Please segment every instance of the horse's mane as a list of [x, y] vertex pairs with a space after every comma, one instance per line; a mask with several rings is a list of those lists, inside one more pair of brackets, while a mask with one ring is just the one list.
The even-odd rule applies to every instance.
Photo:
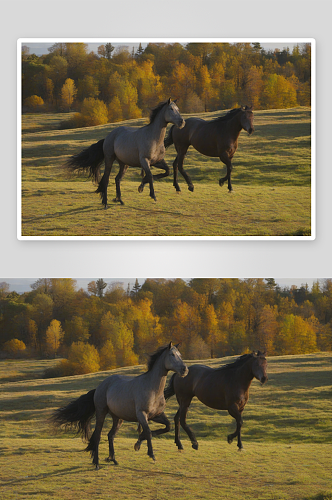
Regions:
[[166, 349], [169, 349], [169, 345], [165, 346], [163, 346], [157, 349], [154, 353], [150, 355], [149, 360], [147, 364], [148, 369], [147, 372], [151, 371], [151, 370], [159, 357], [161, 356]]
[[229, 363], [218, 368], [216, 369], [219, 370], [225, 370], [236, 369], [243, 365], [245, 363], [251, 358], [255, 355], [252, 353], [249, 354], [245, 354], [236, 359], [234, 362], [230, 363]]
[[150, 124], [153, 123], [153, 122], [156, 117], [158, 113], [162, 108], [168, 101], [162, 101], [164, 102], [160, 102], [156, 107], [151, 110], [150, 117]]
[[234, 108], [226, 113], [225, 115], [215, 118], [214, 121], [227, 121], [234, 117], [234, 115], [241, 111], [241, 108]]

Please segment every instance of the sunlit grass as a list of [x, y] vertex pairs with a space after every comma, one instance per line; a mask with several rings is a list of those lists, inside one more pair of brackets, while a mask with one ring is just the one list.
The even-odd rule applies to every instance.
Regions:
[[[135, 452], [133, 446], [137, 437], [136, 424], [124, 423], [115, 440], [115, 451], [119, 466], [106, 464], [103, 460], [108, 454], [107, 436], [111, 423], [110, 418], [106, 420], [100, 446], [101, 469], [95, 471], [80, 439], [65, 433], [54, 435], [46, 422], [50, 412], [98, 385], [110, 372], [54, 379], [38, 379], [6, 382], [6, 361], [0, 361], [0, 414], [1, 418], [0, 437], [0, 495], [7, 500], [35, 498], [39, 500], [58, 499], [72, 499], [79, 496], [83, 499], [172, 499], [180, 496], [186, 500], [197, 498], [209, 500], [238, 498], [249, 500], [256, 497], [263, 500], [331, 500], [332, 486], [331, 464], [332, 446], [332, 425], [330, 415], [330, 404], [332, 393], [332, 353], [319, 353], [310, 355], [286, 356], [268, 358], [268, 383], [262, 387], [256, 380], [252, 383], [249, 400], [244, 411], [244, 423], [242, 432], [244, 451], [239, 453], [235, 444], [228, 445], [226, 437], [235, 427], [235, 422], [227, 413], [209, 409], [194, 399], [189, 411], [187, 421], [196, 434], [200, 448], [194, 451], [185, 433], [181, 431], [184, 452], [177, 452], [173, 432], [152, 440], [157, 461], [153, 463], [146, 453], [146, 444], [142, 444], [140, 452]], [[33, 377], [33, 366], [40, 375], [41, 361], [17, 361], [16, 371], [25, 377], [29, 363]], [[140, 374], [145, 366], [118, 368], [116, 373]], [[177, 405], [174, 396], [167, 405], [166, 413], [172, 421]], [[202, 361], [216, 367], [235, 358]]]
[[[250, 137], [243, 131], [240, 136], [238, 149], [233, 160], [234, 167], [232, 178], [234, 192], [229, 194], [226, 185], [220, 188], [218, 183], [221, 176], [225, 175], [226, 168], [218, 159], [204, 157], [190, 147], [185, 162], [185, 168], [192, 178], [195, 188], [193, 193], [189, 192], [183, 178], [179, 175], [181, 194], [176, 194], [173, 184], [173, 176], [155, 182], [157, 204], [150, 199], [147, 186], [142, 194], [137, 193], [141, 178], [139, 169], [129, 168], [121, 186], [125, 206], [119, 206], [111, 202], [115, 195], [114, 178], [119, 168], [116, 164], [111, 175], [108, 192], [110, 208], [104, 211], [92, 183], [81, 178], [69, 178], [61, 167], [67, 158], [104, 137], [120, 123], [80, 129], [35, 131], [39, 126], [48, 128], [56, 124], [56, 115], [24, 115], [22, 178], [22, 236], [29, 236], [257, 236], [311, 235], [311, 175], [310, 108], [295, 108], [290, 110], [255, 111], [255, 133]], [[167, 151], [166, 160], [171, 167], [175, 156], [175, 151], [172, 145]], [[140, 126], [146, 124], [146, 119], [125, 121], [127, 125]], [[219, 116], [219, 112], [198, 114], [208, 120]]]

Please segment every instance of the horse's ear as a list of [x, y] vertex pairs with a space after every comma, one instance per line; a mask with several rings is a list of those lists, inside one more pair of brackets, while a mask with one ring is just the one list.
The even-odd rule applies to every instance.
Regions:
[[172, 102], [176, 103], [178, 99], [176, 99]]
[[171, 349], [172, 347], [172, 340], [169, 344], [168, 348]]
[[167, 104], [169, 105], [171, 102], [171, 98], [169, 98]]
[[180, 343], [179, 343], [174, 346], [177, 348], [182, 344]]

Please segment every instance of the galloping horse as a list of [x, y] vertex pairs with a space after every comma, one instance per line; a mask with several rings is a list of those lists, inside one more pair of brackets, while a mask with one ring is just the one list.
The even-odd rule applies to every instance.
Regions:
[[246, 354], [240, 357], [234, 362], [216, 369], [202, 365], [191, 365], [188, 374], [184, 380], [174, 374], [164, 392], [166, 400], [175, 395], [179, 404], [179, 409], [174, 417], [175, 425], [175, 442], [180, 450], [184, 449], [179, 437], [180, 424], [190, 438], [194, 449], [198, 450], [198, 444], [195, 435], [186, 422], [186, 417], [192, 399], [195, 395], [202, 403], [211, 408], [221, 410], [228, 410], [229, 414], [236, 420], [236, 431], [228, 436], [228, 444], [237, 436], [239, 452], [243, 447], [241, 439], [242, 413], [249, 398], [249, 390], [252, 380], [256, 378], [263, 384], [268, 380], [267, 373], [267, 362], [265, 357], [266, 353], [256, 352], [258, 353]]
[[[100, 193], [103, 205], [107, 208], [107, 188], [112, 167], [114, 160], [118, 161], [120, 168], [115, 180], [116, 184], [116, 197], [113, 201], [123, 204], [121, 197], [120, 183], [129, 166], [142, 168], [145, 174], [143, 183], [149, 182], [151, 198], [156, 201], [153, 184], [153, 177], [149, 166], [155, 166], [165, 170], [166, 174], [159, 174], [156, 178], [167, 176], [169, 169], [164, 160], [165, 152], [164, 141], [167, 124], [171, 123], [180, 128], [184, 127], [185, 123], [175, 102], [170, 100], [163, 102], [153, 109], [150, 115], [150, 124], [139, 128], [121, 126], [116, 128], [103, 139], [77, 154], [69, 158], [65, 166], [74, 172], [88, 172], [88, 177], [99, 183], [96, 193]], [[100, 166], [105, 159], [105, 167], [104, 174], [99, 182]], [[143, 190], [142, 183], [139, 188], [139, 193]]]
[[247, 106], [233, 109], [223, 116], [209, 121], [206, 121], [200, 118], [187, 118], [185, 126], [181, 130], [177, 130], [172, 126], [165, 140], [165, 147], [167, 148], [174, 143], [177, 155], [173, 163], [174, 180], [173, 184], [177, 192], [181, 191], [177, 179], [178, 169], [186, 181], [189, 190], [193, 191], [194, 187], [190, 177], [183, 168], [183, 164], [185, 156], [190, 145], [203, 155], [211, 157], [218, 157], [227, 167], [227, 175], [219, 180], [219, 185], [222, 186], [227, 179], [228, 183], [228, 188], [231, 193], [232, 189], [231, 179], [232, 163], [232, 159], [238, 147], [238, 138], [242, 129], [246, 130], [250, 136], [254, 131], [253, 121], [254, 117], [252, 108]]
[[[147, 372], [135, 377], [114, 374], [107, 378], [95, 389], [53, 412], [51, 421], [55, 427], [63, 426], [74, 430], [84, 438], [90, 440], [85, 451], [90, 451], [93, 459], [93, 463], [99, 470], [98, 448], [102, 429], [106, 415], [110, 414], [113, 420], [113, 426], [108, 434], [109, 448], [109, 456], [107, 460], [117, 464], [114, 453], [113, 443], [115, 435], [124, 421], [138, 422], [143, 429], [142, 438], [147, 439], [148, 455], [155, 461], [151, 440], [151, 431], [148, 424], [149, 420], [164, 423], [159, 417], [163, 412], [165, 405], [164, 390], [168, 371], [173, 370], [180, 377], [185, 377], [189, 370], [182, 360], [181, 355], [177, 348], [170, 343], [165, 347], [159, 348], [149, 359]], [[96, 414], [96, 422], [95, 429], [90, 437], [90, 421]]]

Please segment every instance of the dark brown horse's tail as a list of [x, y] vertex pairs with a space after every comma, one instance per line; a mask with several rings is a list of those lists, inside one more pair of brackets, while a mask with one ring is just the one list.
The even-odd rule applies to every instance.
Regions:
[[67, 168], [73, 172], [85, 173], [88, 172], [88, 178], [92, 178], [95, 182], [99, 182], [100, 172], [100, 167], [104, 159], [104, 155], [103, 148], [104, 138], [96, 143], [85, 149], [79, 153], [70, 157], [66, 163], [64, 168]]
[[172, 132], [173, 132], [174, 125], [172, 125], [167, 136], [164, 140], [164, 146], [166, 149], [174, 143], [172, 136]]
[[90, 436], [90, 424], [95, 412], [94, 396], [95, 388], [86, 394], [81, 396], [77, 399], [72, 401], [66, 406], [58, 409], [53, 412], [50, 421], [56, 429], [57, 428], [63, 427], [66, 429], [73, 430], [77, 435], [81, 435], [83, 439], [87, 440]]
[[168, 385], [165, 389], [164, 392], [164, 396], [167, 401], [170, 398], [175, 395], [174, 384], [174, 378], [176, 374], [177, 373], [174, 373], [171, 378]]

